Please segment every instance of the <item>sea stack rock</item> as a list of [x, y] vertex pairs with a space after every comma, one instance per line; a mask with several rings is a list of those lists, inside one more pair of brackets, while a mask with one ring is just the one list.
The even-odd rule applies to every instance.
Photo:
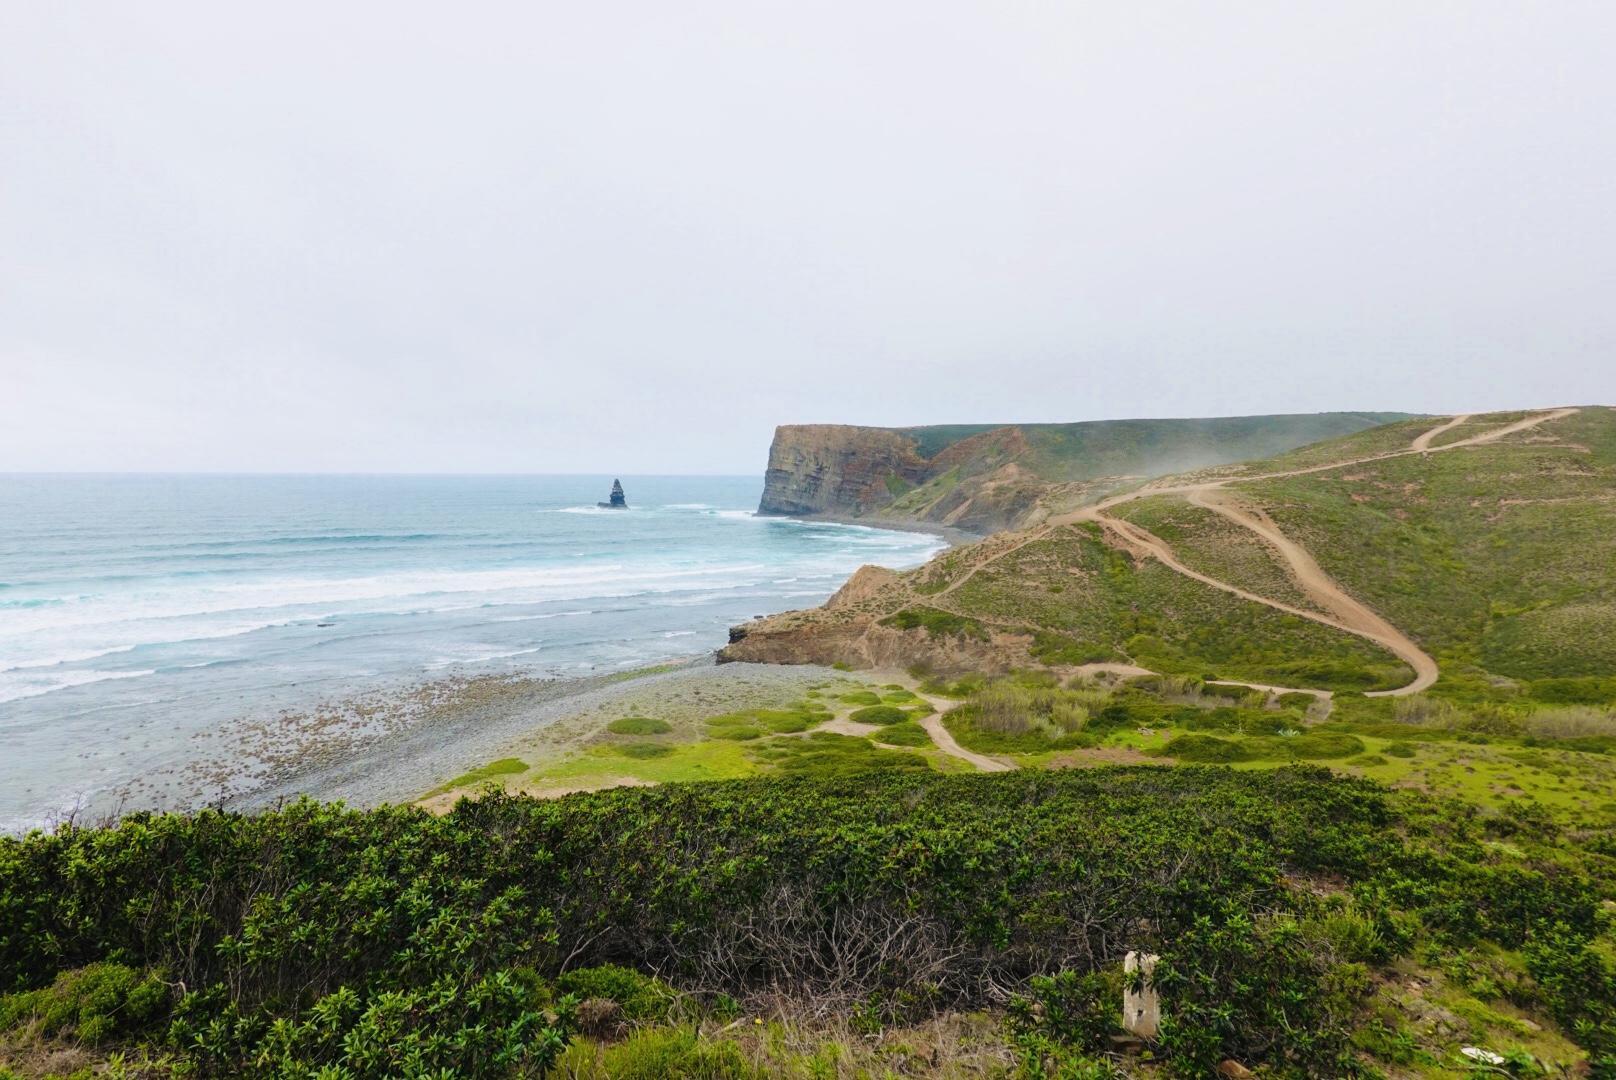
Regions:
[[626, 498], [620, 481], [615, 479], [607, 502], [601, 502], [597, 504], [600, 508], [621, 509], [627, 509]]

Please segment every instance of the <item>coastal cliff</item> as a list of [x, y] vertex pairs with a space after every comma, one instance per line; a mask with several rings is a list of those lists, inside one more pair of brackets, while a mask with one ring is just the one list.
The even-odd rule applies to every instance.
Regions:
[[778, 427], [771, 446], [760, 513], [799, 515], [828, 514], [861, 514], [889, 504], [898, 491], [921, 484], [927, 476], [928, 462], [916, 452], [916, 440], [895, 430], [841, 425], [786, 425]]
[[777, 427], [770, 451], [759, 513], [860, 521], [877, 526], [946, 529], [977, 536], [1032, 525], [1053, 513], [1096, 500], [1132, 482], [1156, 476], [1274, 455], [1309, 443], [1350, 434], [1405, 417], [1400, 413], [1326, 413], [1202, 419], [1095, 421], [1066, 424], [958, 425], [900, 428], [802, 424]]

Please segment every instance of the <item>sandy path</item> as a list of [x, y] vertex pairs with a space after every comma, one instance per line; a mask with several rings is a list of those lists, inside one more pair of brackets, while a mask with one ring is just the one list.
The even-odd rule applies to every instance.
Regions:
[[944, 714], [958, 706], [959, 702], [916, 694], [932, 706], [935, 711], [919, 722], [942, 752], [969, 762], [981, 772], [1001, 772], [1014, 770], [1015, 766], [1002, 760], [990, 757], [967, 749], [961, 746], [947, 729], [942, 720]]
[[1470, 418], [1470, 414], [1461, 414], [1455, 416], [1448, 422], [1440, 426], [1429, 430], [1416, 437], [1410, 445], [1410, 449], [1414, 451], [1423, 452], [1429, 449], [1431, 441], [1437, 436], [1462, 424]]
[[[1303, 546], [1286, 536], [1264, 513], [1243, 507], [1224, 489], [1231, 484], [1311, 474], [1415, 454], [1447, 452], [1492, 442], [1579, 411], [1572, 407], [1541, 412], [1496, 429], [1432, 449], [1431, 440], [1471, 418], [1468, 414], [1457, 415], [1417, 436], [1406, 449], [1287, 471], [1141, 488], [1050, 519], [1046, 526], [1028, 539], [975, 565], [943, 593], [950, 592], [982, 567], [1048, 534], [1054, 528], [1086, 521], [1101, 525], [1133, 551], [1153, 557], [1178, 573], [1231, 594], [1374, 641], [1409, 663], [1416, 675], [1410, 683], [1394, 690], [1374, 692], [1373, 696], [1400, 696], [1420, 692], [1434, 683], [1438, 676], [1437, 663], [1406, 635], [1349, 594], [1330, 578]], [[1268, 598], [1199, 572], [1183, 564], [1164, 541], [1131, 522], [1108, 516], [1106, 510], [1141, 498], [1175, 493], [1252, 531], [1284, 557], [1304, 591], [1328, 613], [1322, 614]]]
[[1304, 547], [1285, 535], [1262, 510], [1243, 506], [1231, 492], [1221, 488], [1207, 488], [1189, 493], [1188, 501], [1194, 505], [1210, 510], [1256, 534], [1284, 558], [1297, 582], [1310, 599], [1335, 617], [1340, 627], [1380, 645], [1410, 665], [1415, 674], [1414, 680], [1396, 690], [1374, 692], [1365, 696], [1406, 695], [1422, 691], [1435, 683], [1439, 674], [1436, 662], [1405, 634], [1365, 605], [1351, 596], [1330, 577]]

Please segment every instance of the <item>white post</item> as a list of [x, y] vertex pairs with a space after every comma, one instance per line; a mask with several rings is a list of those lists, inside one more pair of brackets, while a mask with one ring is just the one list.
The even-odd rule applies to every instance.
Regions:
[[[1142, 1039], [1153, 1040], [1158, 1032], [1160, 1020], [1160, 1005], [1158, 993], [1149, 981], [1159, 958], [1157, 955], [1130, 951], [1125, 955], [1124, 970], [1127, 981], [1124, 989], [1122, 1027], [1129, 1033]], [[1137, 992], [1132, 989], [1135, 973], [1143, 973], [1143, 984]]]

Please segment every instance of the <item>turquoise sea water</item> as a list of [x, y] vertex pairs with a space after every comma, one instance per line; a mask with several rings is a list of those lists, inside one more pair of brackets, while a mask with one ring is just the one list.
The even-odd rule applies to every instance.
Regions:
[[711, 650], [725, 641], [728, 626], [761, 614], [819, 603], [861, 564], [918, 565], [942, 546], [933, 536], [753, 516], [761, 485], [754, 477], [623, 477], [631, 509], [599, 510], [613, 477], [0, 476], [0, 827], [38, 820], [146, 772], [178, 766], [195, 734], [227, 720], [299, 708], [358, 692], [463, 674], [515, 671], [560, 675], [598, 673]]

